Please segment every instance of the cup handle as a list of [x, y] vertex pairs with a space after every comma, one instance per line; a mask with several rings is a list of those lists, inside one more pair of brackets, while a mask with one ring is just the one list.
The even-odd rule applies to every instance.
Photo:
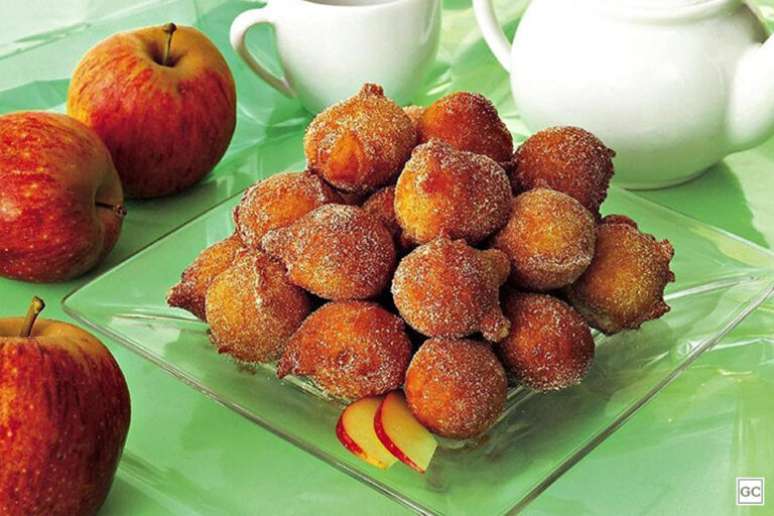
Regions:
[[504, 69], [510, 73], [511, 49], [511, 43], [506, 37], [498, 21], [492, 4], [492, 0], [473, 0], [473, 5], [476, 18], [485, 40], [492, 52]]
[[237, 16], [232, 23], [230, 30], [230, 41], [231, 45], [237, 53], [258, 76], [279, 92], [288, 97], [295, 97], [296, 95], [289, 83], [285, 78], [276, 76], [259, 63], [249, 51], [245, 43], [245, 37], [247, 32], [252, 26], [260, 24], [267, 24], [274, 25], [275, 21], [269, 8], [264, 6], [264, 8], [254, 9], [246, 11]]

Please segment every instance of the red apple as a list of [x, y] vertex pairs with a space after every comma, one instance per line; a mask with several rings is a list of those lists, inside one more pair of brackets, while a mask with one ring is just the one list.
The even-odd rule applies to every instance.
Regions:
[[122, 452], [130, 421], [129, 392], [120, 368], [108, 350], [92, 335], [67, 323], [50, 320], [33, 321], [42, 306], [35, 303], [27, 318], [0, 319], [0, 515], [94, 515], [106, 498]]
[[437, 440], [412, 414], [402, 392], [398, 391], [392, 391], [385, 396], [374, 417], [374, 429], [377, 436], [384, 446], [397, 458], [420, 473], [424, 473], [428, 467], [437, 447]]
[[92, 130], [76, 120], [65, 115], [41, 112], [21, 112], [0, 116], [0, 276], [31, 281], [45, 282], [66, 280], [79, 276], [92, 268], [112, 249], [118, 238], [124, 213], [121, 184], [106, 147]]
[[196, 183], [214, 168], [227, 149], [235, 127], [236, 117], [236, 95], [234, 81], [223, 56], [204, 34], [192, 27], [176, 27], [173, 23], [114, 35], [101, 42], [86, 54], [75, 71], [68, 92], [67, 113], [91, 126], [108, 146], [128, 197], [149, 198], [176, 193]]
[[336, 435], [345, 448], [365, 461], [382, 469], [390, 468], [397, 460], [382, 444], [377, 437], [374, 430], [374, 417], [382, 399], [381, 397], [369, 397], [354, 402], [344, 409], [338, 421], [336, 429]]

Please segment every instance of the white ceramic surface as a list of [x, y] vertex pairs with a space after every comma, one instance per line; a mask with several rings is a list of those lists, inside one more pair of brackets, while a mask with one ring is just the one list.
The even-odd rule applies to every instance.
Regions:
[[757, 145], [774, 132], [774, 38], [765, 43], [766, 30], [752, 8], [740, 0], [532, 0], [521, 21], [512, 46], [507, 40], [495, 18], [491, 0], [474, 0], [475, 13], [483, 33], [497, 59], [511, 74], [512, 91], [522, 118], [532, 131], [558, 125], [576, 125], [592, 131], [617, 152], [615, 181], [626, 188], [640, 189], [667, 187], [691, 179], [730, 153]]
[[[402, 104], [408, 103], [421, 84], [436, 55], [440, 32], [440, 0], [270, 0], [265, 7], [244, 12], [235, 19], [231, 27], [231, 44], [252, 69], [269, 84], [287, 96], [297, 96], [308, 111], [317, 112], [329, 105], [352, 95], [366, 82], [378, 83], [384, 87], [386, 94]], [[272, 24], [275, 29], [278, 51], [285, 77], [276, 77], [251, 55], [245, 44], [245, 33], [256, 24]]]

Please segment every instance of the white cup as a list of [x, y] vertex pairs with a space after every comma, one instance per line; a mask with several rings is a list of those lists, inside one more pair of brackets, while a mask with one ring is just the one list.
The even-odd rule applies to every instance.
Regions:
[[[231, 26], [230, 39], [231, 45], [256, 74], [277, 90], [289, 97], [298, 97], [302, 105], [312, 112], [317, 112], [334, 103], [355, 94], [365, 82], [381, 84], [387, 95], [401, 104], [408, 103], [419, 88], [436, 55], [440, 32], [440, 0], [271, 0], [265, 7], [246, 11], [237, 16]], [[275, 27], [278, 53], [285, 77], [276, 77], [251, 55], [245, 44], [245, 36], [249, 28], [258, 24], [269, 24]]]

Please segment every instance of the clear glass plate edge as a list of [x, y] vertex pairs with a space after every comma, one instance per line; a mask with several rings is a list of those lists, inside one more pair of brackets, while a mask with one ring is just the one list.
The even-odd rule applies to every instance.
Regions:
[[[434, 515], [439, 513], [398, 492], [343, 462], [332, 455], [307, 444], [302, 440], [282, 431], [237, 403], [230, 402], [186, 373], [158, 359], [150, 353], [132, 343], [119, 334], [94, 322], [85, 314], [69, 306], [67, 302], [80, 291], [85, 289], [105, 275], [161, 244], [177, 232], [199, 220], [243, 193], [239, 192], [224, 199], [196, 217], [173, 229], [139, 249], [124, 260], [67, 294], [61, 301], [63, 311], [75, 320], [117, 342], [219, 404], [232, 410], [247, 419], [370, 487], [385, 496], [420, 514]], [[671, 383], [697, 359], [737, 326], [750, 314], [774, 294], [774, 281], [771, 281], [719, 332], [698, 345], [682, 363], [663, 379], [657, 383], [636, 403], [624, 411], [608, 426], [572, 453], [553, 471], [511, 507], [504, 510], [504, 514], [518, 513], [523, 510], [553, 483], [585, 456], [621, 427], [640, 409]], [[631, 198], [656, 210], [700, 224], [730, 239], [770, 256], [774, 262], [774, 252], [761, 246], [715, 226], [698, 221], [680, 212], [620, 188], [612, 186], [617, 195]], [[774, 278], [773, 270], [766, 276]]]
[[575, 451], [529, 492], [515, 505], [504, 513], [517, 513], [523, 510], [552, 484], [601, 443], [619, 429], [632, 417], [661, 391], [674, 381], [704, 353], [712, 348], [774, 294], [774, 280], [772, 280], [731, 320], [717, 333], [706, 339], [693, 349], [687, 357], [673, 370], [647, 391], [637, 402], [617, 416], [607, 427], [589, 440]]
[[[95, 331], [115, 340], [130, 350], [146, 359], [179, 380], [221, 405], [234, 411], [243, 417], [298, 447], [327, 464], [331, 465], [389, 498], [420, 514], [432, 515], [441, 514], [419, 503], [340, 461], [334, 456], [312, 446], [307, 445], [304, 441], [284, 432], [237, 403], [228, 401], [216, 391], [209, 388], [184, 372], [158, 359], [154, 355], [135, 345], [120, 335], [95, 323], [86, 316], [66, 305], [63, 299], [63, 309], [67, 314]], [[505, 510], [503, 514], [514, 514], [523, 510], [552, 484], [584, 457], [622, 426], [662, 390], [676, 379], [697, 359], [716, 344], [770, 297], [774, 294], [774, 281], [772, 281], [761, 291], [719, 332], [695, 347], [682, 363], [655, 385], [636, 403], [624, 411], [608, 426], [572, 453], [553, 471], [511, 507]], [[65, 298], [70, 297], [75, 291]]]

